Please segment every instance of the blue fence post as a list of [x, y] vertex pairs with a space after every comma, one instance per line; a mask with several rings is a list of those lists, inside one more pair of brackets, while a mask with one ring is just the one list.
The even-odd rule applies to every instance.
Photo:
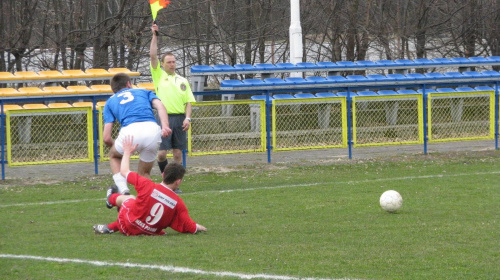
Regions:
[[182, 151], [182, 157], [183, 167], [186, 168], [187, 164], [187, 158], [186, 154], [187, 150], [185, 149], [184, 149]]
[[97, 102], [95, 96], [93, 96], [92, 99], [93, 106], [92, 113], [93, 124], [94, 134], [94, 156], [95, 174], [99, 174], [98, 171], [98, 164], [100, 156], [98, 146], [99, 136], [98, 138], [99, 132], [99, 116], [97, 108]]
[[423, 88], [423, 93], [422, 91], [423, 97], [423, 130], [424, 140], [423, 138], [424, 144], [424, 154], [427, 155], [427, 149], [428, 135], [427, 131], [428, 126], [427, 105], [427, 97], [426, 86], [424, 83]]
[[2, 180], [5, 180], [5, 132], [4, 134], [5, 129], [4, 122], [5, 124], [4, 104], [3, 102], [0, 102], [0, 136], [1, 154], [1, 158]]
[[352, 122], [352, 105], [351, 92], [349, 88], [347, 88], [347, 94], [346, 98], [347, 104], [347, 116], [348, 136], [348, 153], [349, 159], [352, 159], [352, 151], [353, 139], [353, 135], [352, 129], [353, 131]]
[[500, 108], [499, 99], [498, 82], [496, 82], [495, 85], [495, 100], [494, 104], [495, 108], [495, 121], [494, 119], [495, 125], [495, 149], [497, 150], [499, 149], [498, 145], [499, 135], [499, 112]]
[[271, 126], [270, 111], [272, 104], [270, 100], [270, 93], [268, 89], [266, 92], [266, 99], [265, 103], [266, 113], [266, 141], [267, 159], [268, 163], [271, 163], [271, 151], [273, 147], [272, 148], [271, 141]]

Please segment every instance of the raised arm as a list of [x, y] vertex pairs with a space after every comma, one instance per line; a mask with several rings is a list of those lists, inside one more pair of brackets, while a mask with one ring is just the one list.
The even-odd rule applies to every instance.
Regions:
[[120, 172], [123, 177], [127, 178], [127, 176], [130, 171], [130, 158], [131, 156], [138, 146], [138, 144], [133, 145], [133, 136], [129, 135], [125, 136], [122, 143], [123, 147], [123, 156], [121, 161]]
[[156, 34], [159, 29], [158, 25], [156, 25], [153, 21], [153, 24], [151, 28], [152, 32], [152, 38], [150, 48], [150, 54], [151, 64], [152, 68], [156, 69], [158, 65], [159, 62], [158, 57], [158, 41], [157, 36]]

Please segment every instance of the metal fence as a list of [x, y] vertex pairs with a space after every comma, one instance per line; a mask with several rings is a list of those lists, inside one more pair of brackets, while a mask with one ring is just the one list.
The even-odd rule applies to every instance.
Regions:
[[[497, 139], [496, 124], [498, 101], [494, 91], [461, 92], [418, 94], [408, 94], [342, 97], [275, 99], [268, 103], [264, 100], [242, 100], [197, 102], [192, 104], [192, 124], [188, 134], [188, 155], [193, 156], [215, 154], [266, 152], [274, 151], [334, 148], [356, 147], [410, 144], [419, 144], [429, 142], [462, 141], [481, 139]], [[6, 111], [2, 118], [2, 169], [6, 162], [9, 166], [72, 162], [94, 162], [108, 160], [109, 149], [103, 144], [101, 135], [103, 126], [102, 110], [90, 107], [70, 108], [23, 109]], [[112, 135], [117, 136], [119, 128], [116, 124]]]

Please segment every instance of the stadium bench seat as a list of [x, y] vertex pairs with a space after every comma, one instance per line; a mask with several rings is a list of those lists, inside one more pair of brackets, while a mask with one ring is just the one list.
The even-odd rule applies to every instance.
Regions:
[[475, 89], [477, 91], [494, 91], [494, 88], [487, 86], [476, 86]]
[[345, 77], [341, 76], [327, 76], [326, 78], [329, 82], [334, 83], [343, 83], [347, 82], [347, 79]]
[[420, 73], [409, 73], [405, 75], [408, 79], [415, 80], [421, 80], [426, 79], [426, 76]]
[[354, 62], [350, 61], [336, 61], [338, 62], [334, 62], [339, 66], [345, 68], [351, 67], [355, 67], [357, 66]]
[[140, 76], [140, 72], [132, 71], [130, 69], [126, 68], [110, 68], [109, 67], [108, 72], [112, 74], [111, 76], [113, 76], [118, 73], [124, 73], [128, 74], [128, 75], [133, 77], [134, 76]]
[[286, 79], [285, 77], [285, 82], [290, 83], [294, 85], [300, 85], [308, 84], [312, 83], [309, 81], [309, 83], [306, 79], [299, 77], [287, 77]]
[[99, 107], [104, 107], [106, 102], [107, 101], [100, 101], [96, 103], [96, 106]]
[[471, 62], [476, 63], [485, 63], [490, 62], [487, 58], [483, 57], [470, 57], [468, 58]]
[[16, 76], [10, 72], [0, 72], [0, 80], [5, 81], [14, 81], [22, 79], [21, 77]]
[[236, 70], [248, 71], [252, 71], [256, 69], [255, 68], [253, 65], [249, 64], [235, 64], [234, 67]]
[[43, 89], [42, 89], [45, 93], [50, 94], [58, 95], [61, 94], [61, 95], [65, 94], [69, 94], [69, 91], [65, 88], [61, 86], [51, 86], [47, 87], [43, 87]]
[[378, 95], [398, 95], [399, 93], [393, 90], [380, 90], [376, 93], [378, 93]]
[[376, 67], [378, 66], [375, 62], [371, 61], [355, 61], [355, 64], [360, 67]]
[[437, 88], [436, 91], [440, 93], [445, 93], [456, 92], [456, 90], [452, 88]]
[[331, 81], [329, 81], [325, 78], [320, 76], [310, 76], [305, 78], [305, 79], [308, 83], [315, 84], [320, 84], [331, 83]]
[[241, 87], [246, 86], [243, 82], [239, 80], [232, 79], [230, 80], [222, 80], [221, 83], [221, 88], [228, 87]]
[[455, 90], [458, 92], [466, 92], [477, 91], [474, 88], [470, 87], [457, 87]]
[[301, 67], [297, 67], [295, 64], [291, 63], [277, 63], [275, 64], [278, 69], [280, 69], [287, 70], [300, 68]]
[[294, 99], [294, 97], [290, 94], [275, 94], [274, 96], [273, 94], [273, 99]]
[[395, 62], [395, 63], [399, 65], [410, 66], [415, 66], [415, 62], [413, 60], [407, 59], [397, 59], [393, 61]]
[[379, 95], [376, 92], [372, 91], [358, 91], [357, 94], [359, 96], [374, 96]]
[[420, 58], [418, 59], [414, 59], [415, 66], [424, 66], [422, 65], [429, 66], [433, 66], [437, 65], [437, 63], [429, 59], [425, 58]]
[[36, 79], [40, 79], [40, 77], [36, 72], [32, 71], [18, 71], [13, 74], [20, 79], [29, 80]]
[[395, 61], [389, 60], [379, 60], [374, 62], [379, 66], [392, 67], [397, 66], [399, 65], [394, 62]]
[[294, 83], [288, 83], [284, 80], [280, 78], [266, 78], [263, 80], [265, 84], [270, 85], [276, 86], [283, 85], [290, 85]]
[[242, 81], [245, 86], [265, 86], [266, 84], [263, 80], [259, 79], [245, 79]]
[[402, 74], [387, 74], [386, 77], [395, 80], [393, 81], [398, 81], [406, 80], [410, 79]]
[[296, 67], [299, 69], [318, 69], [318, 67], [315, 63], [307, 62], [298, 62], [300, 63], [296, 63]]
[[213, 65], [213, 69], [216, 71], [228, 72], [232, 72], [236, 70], [235, 69], [232, 65], [228, 65], [222, 64], [224, 65]]
[[104, 69], [96, 68], [92, 68], [94, 69], [88, 69], [84, 72], [91, 75], [93, 76], [91, 77], [110, 77], [114, 76], [114, 73], [111, 73]]
[[64, 78], [64, 76], [61, 72], [54, 70], [50, 70], [46, 71], [39, 71], [38, 74], [39, 75], [41, 79], [53, 79]]
[[398, 94], [417, 94], [418, 92], [414, 90], [410, 89], [404, 89], [402, 90], [397, 90]]
[[258, 63], [260, 64], [255, 64], [256, 71], [257, 70], [276, 70], [277, 67], [273, 64], [269, 63]]
[[449, 64], [453, 64], [456, 63], [447, 58], [435, 58], [431, 60], [435, 62], [438, 64], [445, 65]]
[[364, 76], [362, 75], [347, 75], [346, 78], [348, 81], [349, 82], [366, 82], [370, 81]]
[[336, 97], [338, 96], [334, 93], [330, 92], [320, 92], [315, 94], [316, 97], [325, 98], [332, 97]]
[[75, 78], [73, 79], [80, 78], [88, 78], [93, 76], [93, 75], [89, 73], [85, 73], [85, 72], [79, 69], [69, 69], [67, 70], [63, 70], [61, 71], [64, 76], [70, 78]]
[[46, 106], [49, 108], [71, 108], [72, 106], [71, 104], [67, 103], [58, 102], [56, 103], [50, 103]]
[[347, 93], [349, 92], [339, 92], [335, 93], [338, 95], [336, 96], [343, 97], [347, 97], [348, 95], [348, 93], [351, 97], [356, 96], [357, 96], [357, 93], [355, 92], [350, 91], [352, 92]]
[[145, 89], [152, 91], [155, 91], [155, 88], [154, 83], [138, 83], [137, 86], [138, 88]]
[[96, 91], [96, 93], [113, 93], [113, 92], [110, 85], [93, 85], [89, 88]]
[[333, 70], [335, 70], [335, 68], [340, 68], [340, 66], [333, 62], [332, 62], [326, 61], [328, 62], [317, 62], [316, 65], [318, 68], [329, 68]]
[[47, 95], [48, 93], [37, 87], [22, 87], [17, 90], [25, 96], [32, 96]]
[[25, 95], [24, 93], [20, 93], [17, 89], [13, 88], [0, 88], [0, 96], [4, 97], [8, 97], [21, 96]]
[[73, 102], [72, 105], [74, 107], [93, 107], [93, 103], [91, 102]]
[[458, 72], [447, 72], [443, 74], [447, 77], [454, 78], [464, 78], [464, 75], [462, 73]]
[[296, 98], [315, 98], [316, 96], [310, 93], [298, 93], [293, 96]]
[[14, 110], [20, 110], [24, 109], [19, 105], [15, 104], [7, 104], [3, 105], [3, 107], [4, 113], [5, 111]]
[[87, 86], [79, 85], [75, 85], [77, 86], [68, 86], [66, 89], [68, 90], [69, 94], [92, 94], [99, 93], [99, 90], [93, 89]]
[[46, 105], [42, 104], [24, 104], [23, 107], [25, 109], [44, 109], [49, 108]]

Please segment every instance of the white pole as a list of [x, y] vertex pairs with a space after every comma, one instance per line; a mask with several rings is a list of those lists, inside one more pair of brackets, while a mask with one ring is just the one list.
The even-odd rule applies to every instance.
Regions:
[[300, 18], [300, 0], [290, 0], [291, 10], [291, 24], [289, 29], [290, 51], [290, 62], [295, 63], [302, 62], [303, 45], [302, 44], [302, 32]]

